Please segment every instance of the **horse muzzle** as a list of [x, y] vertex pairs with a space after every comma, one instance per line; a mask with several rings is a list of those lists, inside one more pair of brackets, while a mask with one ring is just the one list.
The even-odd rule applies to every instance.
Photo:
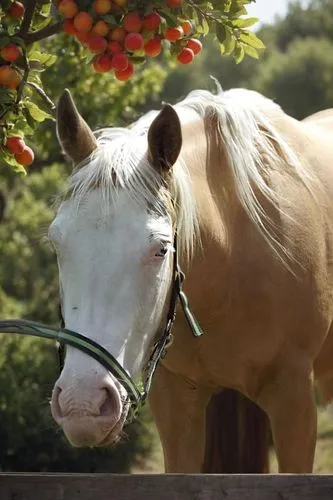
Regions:
[[80, 447], [87, 447], [100, 446], [107, 442], [108, 444], [117, 439], [117, 434], [116, 430], [121, 431], [123, 423], [123, 419], [124, 409], [122, 399], [116, 387], [111, 384], [104, 384], [102, 387], [88, 388], [83, 384], [72, 385], [67, 388], [61, 384], [61, 377], [56, 384], [53, 391], [51, 403], [51, 411], [54, 419], [63, 430], [68, 440], [73, 446]]

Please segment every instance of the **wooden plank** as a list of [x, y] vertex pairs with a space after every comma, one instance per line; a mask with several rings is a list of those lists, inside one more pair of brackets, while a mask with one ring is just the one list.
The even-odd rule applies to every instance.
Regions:
[[333, 500], [333, 476], [307, 475], [129, 475], [107, 474], [12, 474], [1, 473], [0, 478], [0, 500], [7, 500], [180, 500], [282, 500]]

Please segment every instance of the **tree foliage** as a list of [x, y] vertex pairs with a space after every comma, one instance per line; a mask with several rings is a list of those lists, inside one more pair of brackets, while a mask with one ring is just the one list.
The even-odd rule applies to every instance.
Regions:
[[281, 104], [288, 113], [297, 118], [303, 118], [322, 109], [333, 107], [333, 61], [331, 56], [333, 48], [333, 42], [326, 38], [312, 38], [296, 39], [289, 44], [285, 52], [274, 51], [253, 79], [253, 86]]
[[[221, 53], [227, 55], [232, 54], [236, 62], [240, 62], [246, 54], [252, 57], [258, 57], [258, 49], [264, 48], [262, 42], [248, 28], [257, 20], [241, 17], [247, 14], [246, 7], [252, 0], [213, 0], [206, 2], [191, 0], [156, 0], [152, 1], [132, 0], [94, 0], [32, 0], [22, 3], [16, 0], [2, 0], [0, 11], [0, 164], [9, 166], [21, 174], [27, 173], [25, 167], [32, 163], [35, 153], [24, 143], [24, 137], [33, 135], [38, 124], [54, 117], [55, 106], [50, 95], [45, 90], [41, 73], [48, 70], [59, 58], [63, 58], [69, 47], [80, 66], [86, 66], [99, 72], [110, 72], [123, 82], [131, 77], [135, 66], [147, 61], [148, 56], [157, 56], [163, 48], [170, 47], [170, 54], [184, 64], [191, 62], [197, 52], [201, 50], [201, 42], [192, 36], [203, 37], [211, 32], [219, 44]], [[64, 29], [77, 44], [75, 48], [70, 40], [62, 40], [62, 50], [56, 54], [52, 44], [39, 43]], [[159, 23], [153, 28], [143, 24], [153, 13]], [[146, 48], [149, 41], [159, 45], [159, 52], [152, 52]], [[82, 74], [76, 70], [76, 78], [82, 79]], [[185, 33], [184, 22], [189, 26]], [[123, 35], [119, 39], [119, 29]], [[136, 79], [131, 88], [135, 88]], [[145, 68], [140, 76], [145, 75]]]

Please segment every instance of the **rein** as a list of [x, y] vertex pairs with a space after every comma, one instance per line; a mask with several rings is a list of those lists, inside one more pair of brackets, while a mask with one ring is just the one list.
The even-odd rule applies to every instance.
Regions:
[[151, 354], [143, 371], [143, 382], [140, 388], [127, 372], [107, 350], [94, 341], [83, 335], [65, 328], [65, 324], [60, 311], [61, 320], [59, 327], [50, 326], [27, 320], [10, 320], [0, 321], [0, 333], [9, 333], [24, 334], [42, 338], [55, 340], [59, 342], [59, 354], [60, 370], [63, 368], [65, 356], [65, 346], [69, 345], [80, 350], [93, 358], [106, 368], [123, 386], [127, 391], [130, 405], [129, 410], [129, 416], [125, 423], [129, 423], [134, 419], [147, 398], [158, 362], [165, 356], [167, 348], [172, 340], [172, 329], [175, 321], [177, 304], [179, 300], [190, 329], [195, 337], [199, 337], [204, 333], [189, 307], [187, 298], [182, 289], [185, 276], [179, 265], [177, 247], [177, 236], [175, 234], [173, 268], [173, 282], [165, 328], [162, 334], [154, 343]]

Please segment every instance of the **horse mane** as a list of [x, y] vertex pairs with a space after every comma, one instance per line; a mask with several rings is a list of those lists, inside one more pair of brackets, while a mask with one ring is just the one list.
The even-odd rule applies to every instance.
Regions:
[[[220, 91], [216, 94], [202, 90], [193, 91], [175, 107], [181, 119], [183, 108], [192, 108], [203, 119], [214, 117], [217, 124], [217, 131], [233, 180], [237, 196], [244, 210], [272, 249], [277, 252], [282, 261], [289, 258], [288, 252], [276, 235], [275, 227], [258, 199], [258, 194], [279, 210], [281, 196], [267, 183], [268, 173], [270, 168], [287, 170], [311, 190], [312, 179], [295, 154], [267, 117], [265, 111], [281, 110], [277, 104], [256, 92], [243, 89], [235, 89], [224, 92]], [[162, 186], [160, 173], [148, 162], [147, 149], [147, 132], [158, 111], [150, 111], [134, 123], [128, 128], [104, 128], [95, 132], [99, 148], [79, 166], [70, 177], [67, 193], [79, 202], [92, 188], [97, 187], [102, 190], [102, 196], [107, 206], [114, 201], [120, 189], [127, 191], [128, 195], [137, 202], [153, 207], [157, 215], [165, 214], [165, 207], [175, 207], [175, 218], [180, 246], [187, 256], [191, 254], [195, 240], [199, 233], [198, 214], [188, 169], [181, 155], [172, 171], [170, 191]]]
[[303, 184], [313, 196], [313, 187], [314, 179], [311, 174], [301, 163], [296, 154], [275, 127], [268, 117], [268, 113], [280, 116], [284, 114], [279, 105], [255, 91], [244, 89], [232, 89], [225, 92], [221, 91], [215, 95], [203, 90], [191, 92], [183, 103], [196, 111], [203, 119], [212, 118], [217, 128], [217, 134], [232, 177], [234, 186], [238, 200], [251, 220], [268, 244], [288, 268], [288, 262], [293, 260], [286, 247], [279, 240], [279, 233], [278, 229], [263, 207], [259, 199], [263, 198], [281, 213], [281, 202], [284, 196], [269, 185], [270, 171], [274, 170], [286, 173]]

